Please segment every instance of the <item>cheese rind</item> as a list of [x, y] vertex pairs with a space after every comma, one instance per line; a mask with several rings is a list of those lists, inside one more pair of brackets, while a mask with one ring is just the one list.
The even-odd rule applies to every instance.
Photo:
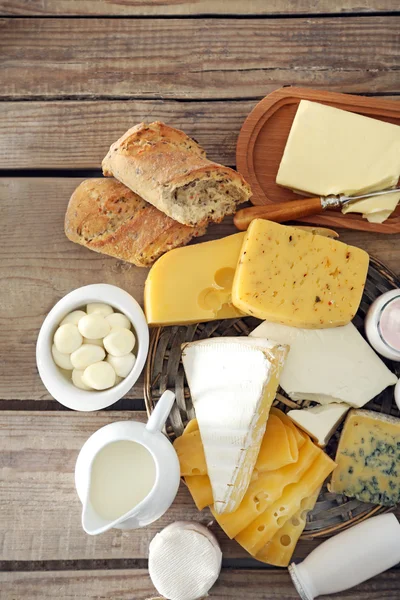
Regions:
[[337, 467], [333, 473], [330, 486], [331, 491], [361, 500], [365, 502], [390, 506], [397, 504], [400, 500], [400, 419], [367, 410], [352, 410], [347, 417], [339, 443], [336, 456]]
[[215, 511], [219, 514], [236, 510], [247, 490], [265, 430], [268, 414], [276, 392], [288, 348], [265, 339], [239, 338], [212, 338], [183, 345], [182, 360], [189, 386], [204, 449], [208, 473], [212, 486]]
[[293, 400], [312, 400], [323, 404], [335, 402], [344, 402], [354, 407], [360, 408], [387, 387], [396, 383], [397, 378], [374, 352], [352, 323], [342, 327], [319, 330], [300, 329], [266, 321], [252, 332], [250, 336], [273, 339], [280, 343], [290, 345], [290, 350], [281, 377], [280, 385]]
[[367, 274], [369, 258], [365, 251], [332, 239], [261, 219], [254, 219], [246, 232], [232, 288], [232, 302], [240, 310], [255, 317], [296, 327], [311, 328], [327, 328], [341, 326], [350, 322], [357, 312], [361, 299]]
[[320, 447], [325, 447], [331, 437], [349, 409], [349, 405], [337, 403], [317, 406], [296, 410], [290, 410], [287, 414], [294, 422], [298, 426], [311, 436], [317, 442]]
[[163, 255], [151, 268], [145, 283], [144, 302], [146, 317], [149, 325], [162, 325], [185, 324], [209, 321], [216, 319], [227, 319], [241, 316], [240, 311], [231, 304], [231, 291], [234, 274], [245, 233], [238, 233], [224, 238], [172, 250]]
[[400, 127], [395, 125], [318, 103], [302, 100], [299, 105], [288, 138], [277, 176], [276, 182], [280, 185], [300, 191], [323, 196], [342, 193], [354, 195], [360, 192], [377, 191], [395, 186], [400, 176]]

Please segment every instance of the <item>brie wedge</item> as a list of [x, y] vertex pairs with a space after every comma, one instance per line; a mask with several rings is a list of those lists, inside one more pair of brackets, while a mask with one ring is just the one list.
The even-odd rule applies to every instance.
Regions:
[[312, 437], [320, 447], [325, 447], [331, 437], [339, 424], [349, 409], [349, 405], [342, 403], [334, 403], [326, 405], [321, 405], [308, 408], [291, 410], [287, 413], [294, 423]]
[[275, 396], [288, 348], [283, 345], [264, 339], [226, 337], [228, 338], [212, 338], [183, 345], [182, 359], [189, 386], [204, 449], [208, 473], [212, 488], [215, 512], [219, 514], [232, 512], [237, 509], [248, 487], [264, 433], [270, 408]]
[[340, 327], [325, 329], [302, 329], [265, 321], [251, 333], [252, 337], [266, 337], [279, 343], [290, 345], [290, 351], [282, 373], [280, 384], [284, 391], [294, 400], [308, 399], [323, 404], [335, 402], [344, 402], [354, 407], [360, 408], [390, 385], [396, 384], [397, 378], [374, 352], [352, 323]]

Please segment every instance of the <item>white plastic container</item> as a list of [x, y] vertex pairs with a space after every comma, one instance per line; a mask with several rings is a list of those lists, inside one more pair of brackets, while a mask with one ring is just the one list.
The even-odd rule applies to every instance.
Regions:
[[289, 572], [300, 597], [304, 600], [313, 600], [321, 595], [334, 593], [349, 589], [391, 568], [400, 562], [400, 524], [394, 514], [384, 514], [369, 519], [327, 540], [317, 548], [301, 563], [296, 566], [293, 562], [289, 567]]
[[389, 359], [400, 362], [400, 289], [395, 289], [383, 294], [374, 301], [367, 314], [365, 321], [365, 331], [370, 344], [379, 354]]

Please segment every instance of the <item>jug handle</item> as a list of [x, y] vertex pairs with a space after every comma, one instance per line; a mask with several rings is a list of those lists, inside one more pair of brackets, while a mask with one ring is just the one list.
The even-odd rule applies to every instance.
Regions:
[[173, 404], [175, 400], [175, 395], [171, 390], [166, 390], [158, 401], [150, 417], [146, 426], [146, 430], [152, 433], [155, 433], [161, 431], [165, 424], [167, 418], [172, 408]]

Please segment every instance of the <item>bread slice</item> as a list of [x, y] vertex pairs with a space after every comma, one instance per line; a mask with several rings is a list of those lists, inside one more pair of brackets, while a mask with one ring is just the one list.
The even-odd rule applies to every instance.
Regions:
[[210, 222], [219, 222], [227, 215], [234, 214], [238, 205], [248, 200], [251, 195], [250, 187], [238, 172], [208, 160], [203, 149], [183, 132], [159, 122], [148, 124], [142, 123], [130, 129], [116, 142], [112, 145], [102, 164], [104, 176], [113, 176], [167, 215], [183, 224], [190, 226], [200, 226]]
[[195, 227], [187, 227], [171, 219], [141, 198], [114, 178], [87, 179], [81, 183], [71, 196], [65, 217], [65, 233], [70, 240], [98, 252], [110, 255], [142, 267], [150, 266], [161, 255], [171, 249], [187, 244], [192, 238], [203, 235], [207, 226]]

